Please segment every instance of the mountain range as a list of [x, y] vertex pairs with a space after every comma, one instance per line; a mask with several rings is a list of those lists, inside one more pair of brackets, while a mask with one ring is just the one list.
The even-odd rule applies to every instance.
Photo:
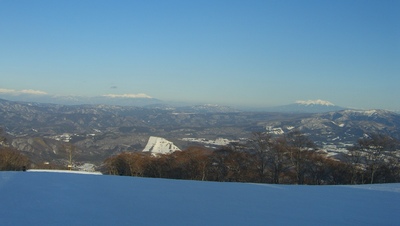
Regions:
[[[10, 93], [0, 93], [0, 98], [14, 101], [25, 102], [43, 103], [65, 105], [105, 105], [128, 106], [152, 108], [165, 109], [174, 109], [178, 111], [185, 111], [202, 113], [211, 112], [234, 112], [239, 110], [235, 108], [227, 106], [223, 106], [215, 104], [194, 104], [178, 102], [163, 101], [149, 96], [145, 94], [124, 94], [120, 95], [114, 94], [93, 97], [77, 96], [71, 96], [41, 95], [36, 95], [20, 93], [16, 94]], [[291, 104], [271, 107], [259, 108], [240, 108], [246, 111], [253, 110], [260, 111], [277, 112], [300, 113], [314, 113], [344, 110], [344, 107], [337, 106], [330, 102], [317, 99], [319, 100], [297, 101]]]
[[[110, 105], [66, 105], [0, 100], [0, 125], [10, 146], [23, 151], [32, 158], [38, 161], [63, 161], [66, 157], [66, 147], [71, 144], [75, 149], [75, 159], [84, 162], [89, 162], [99, 164], [108, 156], [125, 151], [143, 151], [151, 136], [167, 139], [182, 150], [192, 145], [199, 145], [204, 141], [210, 147], [210, 140], [222, 139], [236, 141], [245, 140], [251, 136], [253, 132], [260, 132], [265, 131], [278, 134], [286, 133], [294, 129], [300, 130], [308, 135], [322, 148], [332, 151], [345, 148], [353, 144], [366, 133], [384, 133], [400, 140], [400, 114], [383, 110], [354, 110], [350, 109], [318, 113], [298, 112], [277, 112], [243, 111], [212, 105], [199, 105], [191, 107], [141, 107]], [[314, 106], [303, 103], [296, 103], [305, 107]]]
[[91, 97], [79, 96], [71, 96], [49, 95], [14, 94], [0, 93], [0, 98], [16, 101], [23, 102], [27, 102], [46, 103], [50, 104], [71, 105], [85, 105], [87, 104], [98, 105], [102, 104], [107, 105], [132, 106], [137, 106], [141, 107], [149, 105], [163, 104], [164, 102], [158, 99], [149, 96], [145, 94], [132, 94], [118, 95], [112, 94], [100, 96]]
[[292, 104], [285, 105], [267, 108], [266, 111], [284, 112], [295, 113], [317, 113], [330, 112], [344, 110], [348, 108], [341, 107], [333, 104], [333, 103], [326, 101], [321, 100], [317, 99], [319, 100], [298, 101]]

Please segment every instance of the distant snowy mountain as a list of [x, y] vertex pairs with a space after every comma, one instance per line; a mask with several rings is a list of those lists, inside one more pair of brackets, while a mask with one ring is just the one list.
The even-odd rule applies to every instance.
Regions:
[[29, 94], [12, 95], [0, 93], [0, 98], [9, 100], [14, 101], [29, 102], [46, 103], [66, 105], [84, 105], [91, 104], [96, 105], [100, 104], [105, 105], [133, 106], [142, 107], [149, 105], [161, 104], [163, 101], [151, 97], [145, 94], [128, 94], [118, 95], [112, 94], [100, 96], [93, 97], [77, 96], [69, 96], [47, 95], [27, 95]]
[[276, 112], [297, 113], [320, 113], [336, 111], [345, 110], [346, 108], [338, 106], [328, 101], [326, 101], [318, 99], [319, 100], [305, 100], [307, 101], [299, 100], [292, 104], [274, 107], [268, 108], [267, 111]]
[[154, 155], [161, 154], [168, 154], [176, 151], [180, 151], [180, 149], [171, 142], [163, 138], [159, 137], [151, 136], [148, 141], [148, 142], [143, 151], [144, 152], [149, 152]]
[[239, 111], [229, 106], [225, 106], [214, 104], [204, 104], [202, 105], [194, 105], [190, 106], [178, 107], [175, 109], [178, 111], [190, 112], [197, 113], [224, 113], [233, 112], [237, 112]]
[[319, 100], [309, 100], [305, 101], [301, 100], [294, 102], [297, 104], [309, 106], [311, 105], [312, 106], [316, 105], [329, 106], [335, 106], [334, 104], [328, 101], [326, 101], [318, 99]]
[[90, 98], [91, 104], [105, 104], [110, 105], [129, 106], [133, 106], [142, 107], [150, 105], [160, 104], [164, 102], [160, 100], [155, 98], [139, 95], [136, 97], [123, 96], [123, 95], [119, 96], [115, 96], [105, 95], [106, 96], [101, 96]]

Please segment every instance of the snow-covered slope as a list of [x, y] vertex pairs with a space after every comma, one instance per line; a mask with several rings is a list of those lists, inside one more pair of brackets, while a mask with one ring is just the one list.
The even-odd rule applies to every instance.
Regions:
[[359, 186], [295, 186], [235, 183], [225, 183], [156, 179], [127, 177], [35, 172], [0, 172], [0, 213], [1, 225], [354, 225], [398, 225], [400, 221], [400, 184], [369, 185]]
[[159, 154], [166, 154], [171, 153], [176, 151], [180, 151], [180, 149], [171, 142], [163, 138], [159, 137], [151, 136], [148, 141], [147, 144], [144, 149], [143, 152], [149, 152], [156, 155]]

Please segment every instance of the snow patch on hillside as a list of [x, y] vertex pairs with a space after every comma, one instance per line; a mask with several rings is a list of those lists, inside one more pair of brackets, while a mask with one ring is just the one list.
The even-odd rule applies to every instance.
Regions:
[[180, 149], [171, 142], [163, 138], [159, 137], [151, 136], [148, 141], [147, 144], [144, 149], [143, 152], [149, 152], [153, 154], [153, 155], [162, 154], [168, 154], [176, 151], [180, 151]]
[[331, 121], [333, 124], [339, 127], [343, 128], [345, 125], [344, 123], [339, 123], [339, 124], [333, 121]]
[[389, 111], [381, 110], [377, 110], [373, 109], [371, 110], [346, 110], [345, 113], [347, 113], [357, 115], [362, 115], [370, 117], [376, 115], [380, 113], [384, 114], [385, 113], [389, 113]]
[[266, 129], [267, 133], [271, 134], [280, 135], [281, 135], [285, 133], [284, 130], [280, 127], [266, 126]]
[[235, 142], [239, 142], [239, 140], [232, 140], [224, 138], [218, 138], [214, 140], [212, 140], [204, 138], [182, 138], [181, 140], [189, 142], [194, 142], [211, 145], [220, 146], [225, 146], [230, 144], [231, 143]]

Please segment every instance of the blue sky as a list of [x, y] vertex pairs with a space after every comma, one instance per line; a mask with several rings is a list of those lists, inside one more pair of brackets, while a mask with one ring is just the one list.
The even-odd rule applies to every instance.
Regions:
[[72, 95], [95, 96], [110, 94], [134, 94], [143, 93], [158, 99], [239, 106], [268, 106], [292, 103], [298, 100], [320, 99], [327, 100], [341, 106], [363, 108], [377, 108], [400, 110], [400, 1], [306, 1], [222, 1], [108, 1], [98, 0], [86, 1], [70, 0], [46, 1], [0, 0], [0, 92], [28, 90], [44, 92], [50, 95]]

